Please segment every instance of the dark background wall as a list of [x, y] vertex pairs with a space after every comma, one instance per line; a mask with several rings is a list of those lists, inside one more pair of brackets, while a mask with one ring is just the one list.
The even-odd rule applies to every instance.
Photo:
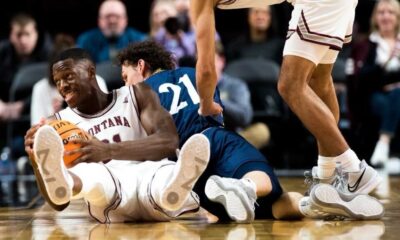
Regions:
[[[7, 6], [5, 6], [5, 1], [0, 9], [0, 39], [7, 38], [9, 30], [9, 21], [12, 15], [18, 12], [25, 11], [32, 14], [38, 20], [41, 30], [45, 29], [52, 35], [61, 32], [69, 33], [76, 37], [80, 32], [96, 26], [97, 18], [97, 13], [101, 0], [13, 0], [7, 2]], [[235, 10], [225, 11], [217, 10], [217, 28], [224, 42], [228, 41], [246, 28], [246, 10]], [[124, 0], [127, 6], [129, 17], [129, 25], [146, 33], [149, 29], [149, 11], [153, 0]], [[287, 23], [290, 18], [291, 5], [286, 3], [274, 6], [275, 16], [278, 34], [284, 36], [287, 28]], [[375, 0], [359, 0], [357, 11], [357, 19], [361, 26], [361, 31], [367, 31], [370, 13]]]

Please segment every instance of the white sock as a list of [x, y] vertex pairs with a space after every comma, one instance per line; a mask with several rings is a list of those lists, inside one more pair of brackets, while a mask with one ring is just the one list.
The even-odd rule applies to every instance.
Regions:
[[257, 192], [257, 186], [256, 184], [252, 179], [248, 178], [242, 178], [241, 181], [246, 185], [253, 189], [256, 194]]
[[318, 169], [317, 173], [318, 177], [324, 179], [332, 177], [334, 174], [336, 166], [336, 163], [333, 157], [326, 157], [318, 155]]
[[353, 150], [349, 149], [342, 154], [336, 157], [335, 158], [335, 162], [340, 163], [342, 168], [347, 171], [350, 172], [356, 172], [360, 170], [360, 164], [361, 162]]

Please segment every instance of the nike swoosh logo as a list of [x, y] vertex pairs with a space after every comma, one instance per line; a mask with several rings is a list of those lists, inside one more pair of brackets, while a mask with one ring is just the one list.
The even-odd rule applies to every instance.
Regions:
[[362, 173], [358, 179], [353, 186], [350, 186], [348, 183], [348, 191], [353, 193], [354, 192], [356, 191], [359, 185], [366, 170], [366, 169], [365, 167]]

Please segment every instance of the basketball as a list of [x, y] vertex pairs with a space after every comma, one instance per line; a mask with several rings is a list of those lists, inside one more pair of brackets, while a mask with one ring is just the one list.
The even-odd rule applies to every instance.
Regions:
[[[70, 151], [81, 147], [81, 145], [79, 144], [72, 143], [72, 140], [79, 139], [84, 139], [84, 140], [88, 139], [87, 135], [84, 131], [74, 124], [68, 121], [64, 120], [53, 120], [48, 123], [48, 125], [52, 126], [58, 133], [62, 139], [64, 146], [64, 150], [66, 151]], [[72, 155], [64, 155], [64, 163], [68, 168], [69, 164], [81, 156], [80, 152]]]

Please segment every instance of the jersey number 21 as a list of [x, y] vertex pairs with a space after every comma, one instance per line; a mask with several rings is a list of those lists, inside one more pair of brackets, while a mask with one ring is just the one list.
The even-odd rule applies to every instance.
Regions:
[[[173, 115], [177, 113], [182, 109], [188, 106], [188, 105], [187, 101], [179, 101], [182, 88], [181, 85], [177, 85], [170, 83], [165, 83], [159, 86], [159, 92], [162, 93], [168, 93], [172, 91], [173, 95], [171, 106], [169, 111], [171, 115]], [[200, 101], [199, 95], [194, 87], [187, 74], [185, 74], [185, 75], [179, 78], [179, 83], [183, 83], [183, 84], [187, 91], [190, 97], [193, 104], [198, 104]]]

